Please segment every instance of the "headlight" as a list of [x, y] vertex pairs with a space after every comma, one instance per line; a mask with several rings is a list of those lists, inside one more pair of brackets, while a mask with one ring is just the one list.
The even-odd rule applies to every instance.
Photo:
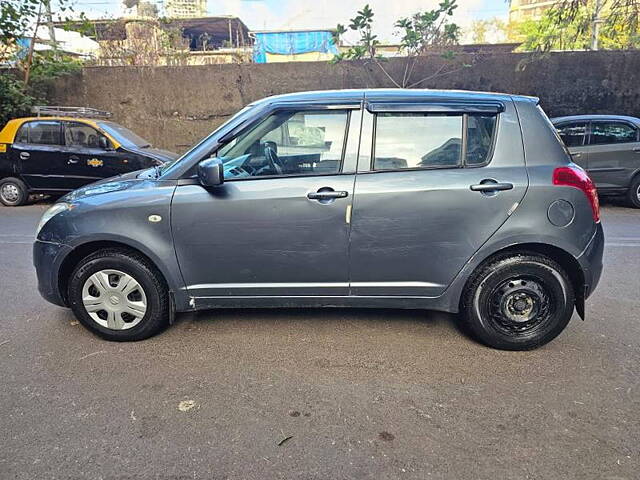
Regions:
[[43, 215], [40, 220], [37, 227], [36, 234], [36, 238], [37, 238], [41, 230], [48, 221], [56, 215], [64, 211], [71, 209], [71, 205], [67, 203], [63, 202], [59, 202], [50, 207]]

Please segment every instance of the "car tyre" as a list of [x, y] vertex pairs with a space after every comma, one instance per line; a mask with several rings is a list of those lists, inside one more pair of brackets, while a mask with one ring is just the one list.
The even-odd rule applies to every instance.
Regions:
[[75, 268], [69, 281], [68, 292], [69, 305], [80, 322], [87, 328], [102, 338], [113, 341], [136, 341], [148, 338], [160, 332], [169, 324], [170, 306], [168, 291], [164, 278], [146, 258], [137, 253], [115, 249], [108, 249], [99, 251], [83, 259]]
[[640, 175], [637, 175], [632, 181], [628, 193], [628, 201], [630, 205], [635, 208], [640, 208]]
[[19, 206], [24, 205], [29, 198], [27, 185], [18, 178], [9, 177], [0, 180], [0, 202], [6, 206]]
[[468, 282], [464, 292], [461, 308], [462, 319], [469, 332], [482, 343], [491, 347], [504, 350], [530, 350], [544, 345], [552, 340], [562, 332], [572, 317], [575, 301], [574, 290], [567, 274], [558, 263], [545, 256], [533, 253], [520, 253], [499, 256], [481, 265]]

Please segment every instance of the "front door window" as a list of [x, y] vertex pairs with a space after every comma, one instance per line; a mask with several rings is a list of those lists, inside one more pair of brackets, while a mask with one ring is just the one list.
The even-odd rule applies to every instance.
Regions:
[[335, 111], [282, 111], [274, 114], [247, 132], [240, 135], [219, 150], [217, 155], [223, 161], [225, 179], [253, 177], [316, 175], [340, 173], [349, 113], [345, 111]]

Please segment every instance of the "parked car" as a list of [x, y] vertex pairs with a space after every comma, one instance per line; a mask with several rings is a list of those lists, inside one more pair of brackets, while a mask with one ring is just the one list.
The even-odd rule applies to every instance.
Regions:
[[[133, 171], [161, 165], [178, 157], [174, 153], [152, 148], [149, 142], [141, 138], [130, 130], [110, 120], [67, 116], [48, 116], [13, 119], [0, 131], [0, 202], [8, 207], [25, 204], [30, 194], [62, 194], [98, 180], [119, 175]], [[63, 112], [69, 116], [74, 111], [68, 109]], [[81, 109], [85, 114], [89, 109]]]
[[631, 207], [640, 208], [640, 118], [612, 115], [579, 115], [555, 118], [552, 120], [575, 162], [583, 167], [594, 181], [599, 192], [603, 195], [625, 195]]
[[82, 325], [109, 340], [140, 340], [155, 334], [173, 321], [174, 313], [222, 307], [298, 307], [337, 306], [430, 309], [459, 313], [468, 330], [485, 344], [502, 349], [531, 349], [549, 342], [565, 328], [575, 310], [585, 317], [585, 299], [596, 287], [602, 270], [603, 234], [595, 188], [584, 170], [572, 163], [551, 123], [533, 98], [498, 94], [409, 90], [350, 90], [300, 93], [271, 97], [249, 105], [174, 163], [87, 186], [69, 194], [45, 213], [38, 226], [34, 254], [40, 293], [52, 303], [71, 308]]

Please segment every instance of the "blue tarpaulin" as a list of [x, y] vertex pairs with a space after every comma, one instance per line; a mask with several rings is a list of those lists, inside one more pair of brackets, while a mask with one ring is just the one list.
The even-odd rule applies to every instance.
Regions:
[[330, 31], [301, 31], [297, 32], [255, 32], [255, 39], [253, 56], [255, 63], [267, 63], [267, 53], [271, 54], [290, 55], [314, 52], [337, 54], [338, 50], [334, 42]]

